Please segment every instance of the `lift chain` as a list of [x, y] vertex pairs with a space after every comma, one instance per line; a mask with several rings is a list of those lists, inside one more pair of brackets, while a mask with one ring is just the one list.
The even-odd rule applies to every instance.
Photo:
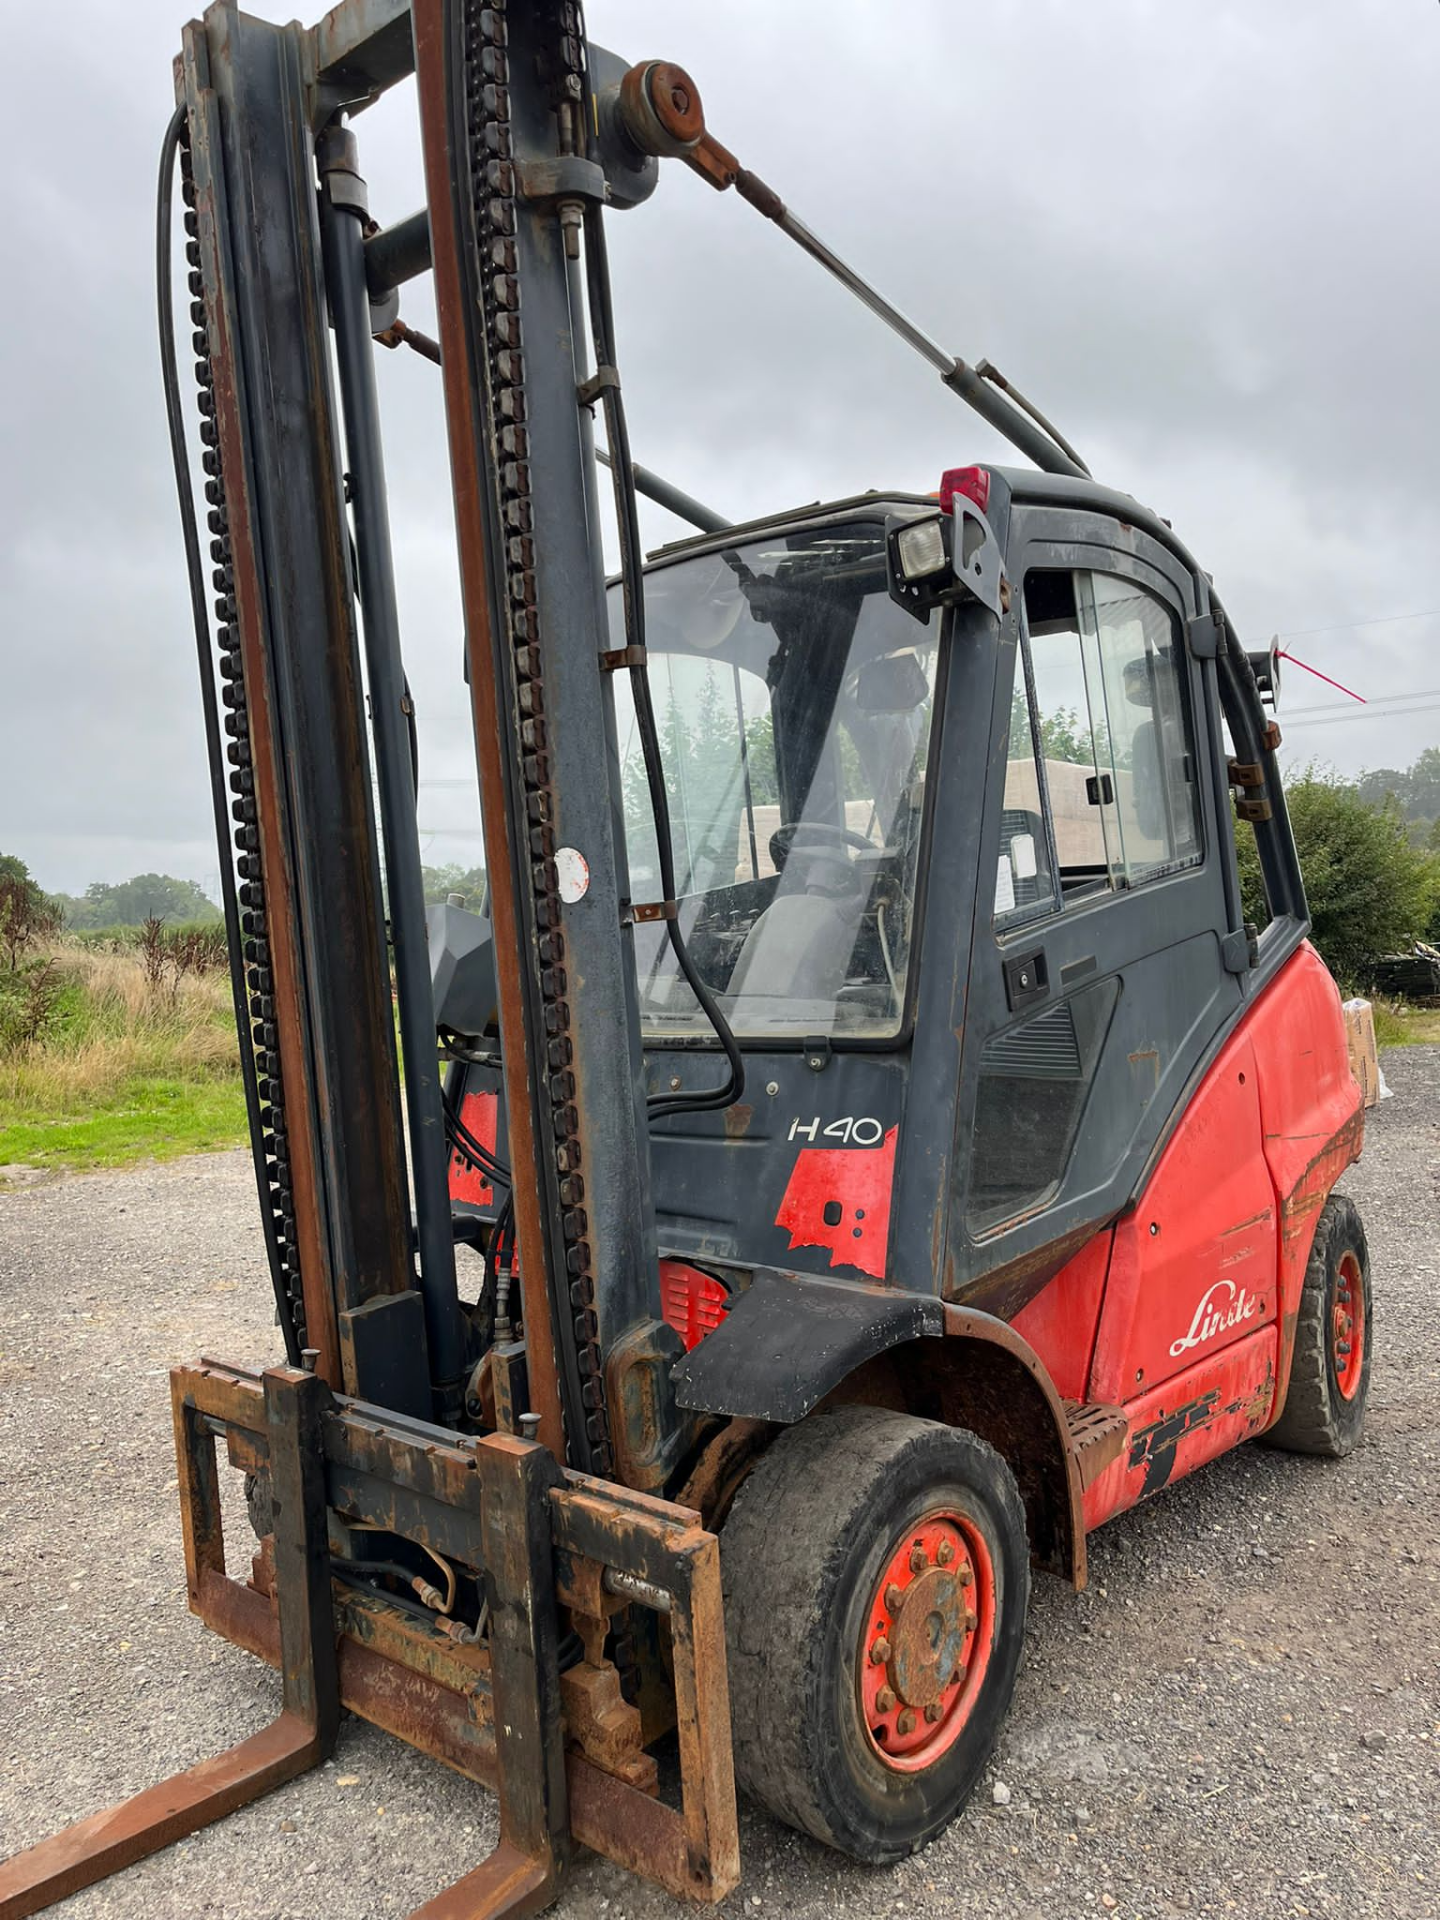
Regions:
[[291, 1321], [301, 1349], [307, 1344], [296, 1237], [296, 1226], [267, 925], [261, 849], [254, 789], [248, 707], [237, 617], [230, 533], [215, 411], [214, 379], [204, 303], [196, 196], [187, 129], [180, 139], [182, 189], [195, 370], [210, 547], [219, 673], [234, 828], [235, 858], [250, 1029], [238, 1035], [239, 1045], [252, 1047], [258, 1088], [266, 1192]]
[[[565, 1265], [592, 1472], [608, 1476], [613, 1462], [604, 1392], [574, 1079], [564, 933], [555, 861], [555, 800], [546, 723], [544, 672], [534, 567], [532, 489], [526, 428], [525, 371], [516, 252], [517, 180], [512, 148], [505, 0], [467, 0], [464, 16], [464, 75], [474, 227], [479, 255], [492, 455], [499, 494], [506, 636], [513, 650], [522, 747], [533, 911], [539, 934], [540, 984], [549, 1066], [544, 1084], [559, 1180]], [[571, 0], [556, 3], [549, 83], [562, 143], [573, 151], [582, 138], [585, 44], [580, 7]]]

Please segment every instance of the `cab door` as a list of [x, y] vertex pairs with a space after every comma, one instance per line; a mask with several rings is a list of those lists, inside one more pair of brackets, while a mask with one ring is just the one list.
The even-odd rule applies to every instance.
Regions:
[[946, 1290], [1010, 1318], [1097, 1226], [1124, 1206], [1191, 1077], [1239, 1007], [1242, 992], [1227, 915], [1234, 856], [1220, 758], [1219, 706], [1213, 663], [1192, 658], [1186, 639], [1199, 608], [1190, 570], [1155, 541], [1102, 515], [1020, 505], [1012, 518], [1008, 562], [1013, 601], [1001, 634], [959, 1098], [958, 1186]]

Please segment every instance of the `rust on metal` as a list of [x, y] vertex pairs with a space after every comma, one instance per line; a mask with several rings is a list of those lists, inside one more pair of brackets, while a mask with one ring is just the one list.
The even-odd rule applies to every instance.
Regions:
[[[300, 1124], [288, 1129], [299, 1267], [309, 1343], [319, 1350], [318, 1372], [339, 1386], [339, 1349], [329, 1257], [319, 1203], [315, 1144], [310, 1127], [309, 1064], [304, 1044], [297, 907], [290, 879], [291, 865], [275, 805], [257, 808], [262, 868], [265, 874], [267, 917], [282, 1082], [294, 1097]], [[244, 446], [232, 315], [215, 290], [223, 284], [218, 259], [216, 184], [218, 130], [214, 92], [198, 87], [186, 98], [197, 200], [198, 236], [205, 264], [204, 291], [221, 471], [244, 473]], [[275, 796], [283, 790], [273, 698], [263, 644], [264, 588], [259, 575], [249, 489], [239, 485], [228, 505], [238, 631], [244, 663], [257, 793]], [[208, 53], [204, 24], [194, 21], [184, 29], [183, 71], [192, 78], [206, 72]]]
[[1069, 1451], [1076, 1464], [1082, 1490], [1087, 1489], [1124, 1450], [1128, 1429], [1127, 1415], [1122, 1407], [1098, 1403], [1069, 1402], [1066, 1406]]
[[404, 321], [397, 318], [389, 327], [374, 336], [377, 343], [391, 349], [405, 345], [436, 365], [441, 364], [441, 349], [439, 343], [419, 330], [409, 327]]
[[[414, 0], [413, 19], [417, 81], [465, 625], [468, 672], [477, 741], [477, 763], [501, 1028], [518, 1036], [528, 1020], [519, 913], [506, 828], [510, 805], [503, 770], [508, 727], [499, 705], [493, 664], [482, 475], [486, 459], [467, 349], [456, 194], [466, 172], [465, 156], [451, 147], [444, 5], [441, 0]], [[528, 1352], [531, 1405], [540, 1416], [539, 1437], [558, 1459], [565, 1458], [565, 1438], [548, 1271], [550, 1254], [542, 1211], [545, 1191], [544, 1149], [535, 1125], [536, 1089], [529, 1083], [528, 1049], [517, 1045], [505, 1048], [504, 1071], [517, 1247]]]
[[[332, 1751], [340, 1701], [333, 1634], [327, 1609], [323, 1624], [314, 1618], [307, 1604], [314, 1568], [325, 1568], [325, 1517], [320, 1457], [312, 1438], [327, 1390], [318, 1378], [280, 1367], [251, 1388], [270, 1430], [294, 1454], [285, 1508], [277, 1504], [277, 1593], [282, 1606], [272, 1618], [282, 1679], [282, 1712], [270, 1726], [212, 1759], [64, 1830], [0, 1866], [0, 1920], [19, 1920], [164, 1848], [319, 1763]], [[242, 1590], [225, 1576], [213, 1433], [201, 1424], [190, 1386], [205, 1375], [181, 1369], [171, 1376], [190, 1604], [203, 1618], [206, 1594], [216, 1586]], [[280, 1660], [282, 1620], [286, 1655]]]
[[770, 1422], [746, 1418], [732, 1418], [725, 1422], [704, 1447], [689, 1476], [676, 1495], [678, 1503], [698, 1510], [706, 1526], [715, 1531], [722, 1525], [741, 1483], [778, 1429]]
[[642, 152], [659, 157], [689, 157], [705, 136], [704, 112], [698, 89], [688, 73], [673, 62], [657, 61], [633, 64], [622, 78], [619, 95], [619, 112], [625, 128]]
[[[1082, 1473], [1073, 1447], [1066, 1410], [1044, 1365], [1028, 1342], [1005, 1322], [960, 1306], [947, 1305], [944, 1311], [946, 1342], [965, 1339], [980, 1342], [1018, 1364], [1033, 1382], [1041, 1404], [1023, 1404], [1012, 1393], [968, 1392], [964, 1369], [953, 1373], [964, 1407], [952, 1424], [971, 1426], [985, 1435], [1008, 1459], [1021, 1462], [1021, 1490], [1032, 1515], [1042, 1486], [1048, 1521], [1056, 1536], [1048, 1563], [1067, 1573], [1077, 1590], [1085, 1585], [1087, 1575]], [[991, 1431], [975, 1423], [983, 1419]], [[994, 1386], [993, 1373], [985, 1385]]]
[[114, 1807], [75, 1824], [0, 1865], [0, 1920], [21, 1920], [206, 1826], [319, 1763], [327, 1752], [310, 1725], [296, 1715], [284, 1712], [268, 1727], [224, 1753]]
[[[325, 1475], [327, 1501], [342, 1517], [370, 1525], [399, 1521], [398, 1532], [423, 1544], [469, 1533], [456, 1562], [489, 1565], [497, 1590], [523, 1611], [552, 1594], [588, 1628], [587, 1660], [562, 1678], [559, 1694], [569, 1746], [552, 1742], [563, 1766], [569, 1832], [577, 1842], [647, 1876], [676, 1895], [718, 1901], [738, 1882], [739, 1862], [717, 1539], [693, 1508], [558, 1468], [544, 1449], [505, 1434], [464, 1439], [338, 1396], [306, 1444]], [[513, 1793], [523, 1770], [497, 1757], [494, 1646], [463, 1645], [379, 1595], [335, 1579], [331, 1598], [339, 1700], [349, 1709], [475, 1780]], [[261, 1580], [246, 1585], [226, 1573], [215, 1466], [216, 1436], [236, 1429], [274, 1465], [283, 1442], [267, 1431], [267, 1377], [211, 1362], [172, 1374], [190, 1604], [206, 1625], [285, 1672], [281, 1644], [285, 1566], [273, 1594], [264, 1550], [256, 1558]], [[603, 1659], [604, 1627], [629, 1604], [666, 1611], [674, 1646], [676, 1727], [681, 1757], [679, 1810], [654, 1800], [655, 1768], [640, 1744], [641, 1719], [621, 1695], [615, 1666]], [[555, 1558], [543, 1583], [514, 1564], [519, 1533], [502, 1490], [489, 1498], [494, 1515], [482, 1543], [486, 1467], [493, 1462], [511, 1477], [538, 1462], [552, 1478], [542, 1513]], [[490, 1867], [458, 1884], [473, 1895], [510, 1881]], [[762, 1423], [736, 1423], [736, 1453]], [[285, 1374], [313, 1394], [329, 1397], [319, 1380]]]

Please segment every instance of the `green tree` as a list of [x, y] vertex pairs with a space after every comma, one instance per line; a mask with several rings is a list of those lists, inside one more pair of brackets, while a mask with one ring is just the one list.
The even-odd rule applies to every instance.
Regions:
[[1397, 805], [1412, 829], [1412, 836], [1421, 845], [1428, 844], [1434, 824], [1440, 820], [1440, 748], [1431, 747], [1423, 751], [1409, 767], [1404, 769], [1381, 768], [1364, 771], [1356, 783], [1358, 793], [1367, 803], [1378, 806], [1390, 799]]
[[773, 713], [767, 709], [764, 713], [747, 718], [745, 728], [747, 764], [752, 802], [755, 806], [779, 804], [780, 796], [775, 754]]
[[67, 926], [78, 929], [113, 926], [140, 927], [150, 917], [171, 923], [216, 921], [221, 918], [220, 910], [196, 882], [148, 872], [119, 883], [92, 882], [80, 900], [61, 895]]
[[[1364, 985], [1381, 955], [1406, 948], [1430, 928], [1440, 907], [1440, 856], [1412, 843], [1401, 808], [1392, 797], [1375, 806], [1363, 799], [1357, 783], [1347, 782], [1329, 770], [1312, 766], [1286, 783], [1286, 799], [1312, 917], [1312, 937], [1332, 971], [1343, 983]], [[1237, 840], [1247, 915], [1261, 925], [1267, 919], [1254, 834], [1239, 826]]]
[[426, 905], [443, 904], [451, 893], [458, 893], [464, 896], [464, 905], [472, 911], [478, 909], [484, 897], [486, 874], [483, 864], [465, 870], [456, 861], [434, 866], [422, 866], [422, 876]]
[[[1102, 722], [1093, 739], [1088, 721], [1075, 708], [1063, 707], [1041, 717], [1039, 728], [1041, 758], [1094, 767], [1097, 746], [1103, 765], [1108, 765], [1108, 731]], [[1010, 759], [1024, 758], [1031, 751], [1026, 705], [1018, 683], [1012, 697], [1009, 749]], [[1119, 764], [1125, 764], [1125, 757], [1121, 754]]]

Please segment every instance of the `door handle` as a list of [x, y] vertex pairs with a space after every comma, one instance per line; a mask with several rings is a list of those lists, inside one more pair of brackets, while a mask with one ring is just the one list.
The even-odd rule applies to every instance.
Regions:
[[1049, 990], [1048, 969], [1045, 954], [1041, 948], [1007, 958], [1002, 965], [1008, 1005], [1011, 1011], [1046, 996]]

